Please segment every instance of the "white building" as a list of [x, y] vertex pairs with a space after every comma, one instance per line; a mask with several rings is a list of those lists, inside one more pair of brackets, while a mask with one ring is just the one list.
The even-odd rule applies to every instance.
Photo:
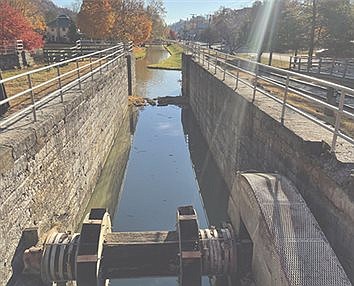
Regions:
[[69, 34], [70, 26], [72, 25], [72, 21], [68, 16], [64, 15], [59, 15], [55, 20], [47, 24], [46, 34], [47, 42], [64, 43], [70, 42], [70, 39], [68, 35]]

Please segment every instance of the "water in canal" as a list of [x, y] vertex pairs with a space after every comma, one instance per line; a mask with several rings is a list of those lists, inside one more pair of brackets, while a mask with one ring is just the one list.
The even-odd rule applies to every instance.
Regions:
[[[128, 124], [117, 138], [117, 143], [113, 147], [89, 207], [109, 207], [112, 217], [113, 231], [175, 230], [176, 216], [176, 210], [178, 206], [193, 205], [198, 213], [199, 224], [201, 228], [207, 228], [209, 224], [217, 225], [221, 222], [227, 220], [227, 198], [226, 187], [210, 155], [203, 139], [188, 108], [182, 108], [175, 106], [158, 107], [154, 106], [149, 106], [139, 111], [137, 123], [135, 128], [128, 128], [135, 124], [134, 118], [127, 120]], [[181, 72], [175, 71], [149, 70], [145, 67], [151, 63], [155, 63], [169, 55], [162, 47], [150, 47], [146, 59], [137, 62], [136, 70], [137, 82], [137, 93], [144, 97], [155, 98], [159, 96], [177, 96], [181, 94]], [[153, 285], [178, 286], [177, 278], [146, 278], [142, 279], [125, 279], [111, 281], [110, 285], [116, 286], [141, 285], [148, 286]], [[203, 285], [210, 285], [209, 278], [203, 278]], [[129, 136], [134, 129], [134, 136]]]

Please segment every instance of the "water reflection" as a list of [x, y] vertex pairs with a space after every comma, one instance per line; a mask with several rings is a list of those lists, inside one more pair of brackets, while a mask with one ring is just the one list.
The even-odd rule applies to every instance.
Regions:
[[229, 221], [227, 212], [229, 196], [228, 188], [216, 164], [208, 147], [207, 143], [200, 130], [196, 120], [192, 112], [189, 108], [184, 108], [182, 111], [182, 124], [187, 137], [188, 147], [195, 172], [207, 215], [210, 225], [219, 226], [221, 222]]
[[134, 131], [138, 115], [137, 112], [131, 109], [126, 115], [123, 120], [120, 129], [116, 135], [115, 141], [108, 156], [92, 196], [84, 214], [88, 214], [91, 208], [107, 208], [112, 216], [115, 214], [117, 203], [127, 164], [131, 146], [131, 136], [133, 131]]
[[199, 216], [199, 222], [202, 228], [208, 225], [200, 197], [198, 185], [196, 181], [181, 123], [181, 109], [177, 107], [149, 107], [141, 112], [139, 118], [127, 169], [127, 174], [122, 195], [118, 206], [118, 210], [113, 220], [114, 230], [119, 231], [169, 230], [175, 229], [177, 207], [190, 204], [195, 207]]
[[157, 63], [162, 60], [168, 57], [169, 53], [161, 47], [157, 46], [149, 48], [146, 58], [142, 60], [136, 61], [137, 94], [144, 97], [154, 98], [158, 97], [169, 96], [176, 96], [180, 95], [181, 91], [180, 85], [177, 81], [181, 79], [181, 72], [177, 71], [169, 71], [152, 69], [148, 69], [147, 66], [150, 64]]

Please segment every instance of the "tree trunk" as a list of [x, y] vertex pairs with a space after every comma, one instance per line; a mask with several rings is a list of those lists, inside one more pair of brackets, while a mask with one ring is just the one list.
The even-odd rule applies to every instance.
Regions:
[[315, 35], [317, 20], [317, 0], [312, 0], [312, 21], [310, 39], [308, 56], [307, 71], [308, 72], [309, 72], [312, 65], [313, 51], [314, 53], [315, 43]]
[[273, 51], [271, 50], [269, 54], [269, 60], [268, 65], [271, 66], [272, 65]]

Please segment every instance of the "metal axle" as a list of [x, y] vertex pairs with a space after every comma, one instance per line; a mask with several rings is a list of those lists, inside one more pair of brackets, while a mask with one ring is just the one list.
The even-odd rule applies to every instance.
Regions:
[[78, 286], [90, 286], [105, 285], [109, 279], [163, 276], [179, 276], [180, 285], [187, 286], [196, 286], [201, 285], [201, 275], [211, 276], [230, 275], [236, 271], [236, 244], [231, 225], [225, 225], [220, 229], [213, 228], [209, 229], [199, 229], [195, 210], [190, 206], [177, 208], [177, 231], [131, 232], [122, 232], [112, 233], [110, 217], [105, 209], [92, 209], [84, 221], [81, 233], [74, 234], [53, 232], [47, 238], [43, 246], [35, 251], [27, 251], [23, 259], [28, 262], [30, 257], [41, 260], [30, 265], [40, 265], [40, 271], [43, 282], [48, 283], [54, 282], [63, 283], [70, 281], [76, 281]]

